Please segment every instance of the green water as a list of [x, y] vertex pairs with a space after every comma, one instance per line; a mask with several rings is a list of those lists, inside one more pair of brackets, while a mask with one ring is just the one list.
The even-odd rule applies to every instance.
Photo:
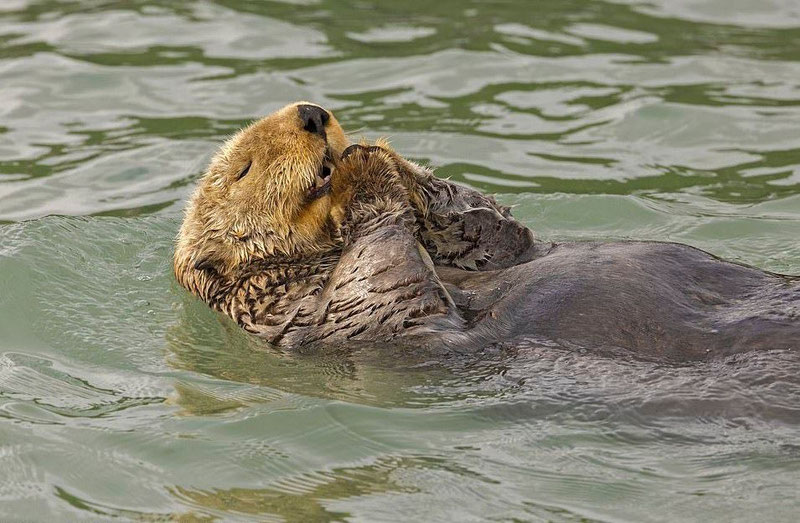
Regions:
[[653, 239], [685, 242], [726, 258], [785, 273], [800, 273], [800, 5], [796, 0], [434, 1], [383, 2], [295, 1], [1, 1], [0, 6], [0, 521], [138, 520], [315, 521], [795, 521], [800, 513], [800, 362], [795, 354], [761, 354], [685, 366], [608, 359], [540, 344], [460, 362], [403, 365], [402, 358], [382, 360], [365, 349], [351, 354], [300, 356], [269, 350], [180, 290], [170, 274], [171, 245], [185, 199], [219, 142], [245, 123], [299, 98], [332, 108], [344, 127], [370, 138], [388, 136], [401, 154], [437, 167], [440, 174], [495, 194], [544, 239]]

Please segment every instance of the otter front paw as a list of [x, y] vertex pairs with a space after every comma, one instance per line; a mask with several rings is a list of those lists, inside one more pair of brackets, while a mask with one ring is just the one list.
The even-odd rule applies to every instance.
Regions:
[[374, 230], [391, 223], [401, 224], [405, 227], [413, 228], [415, 224], [414, 210], [410, 202], [411, 198], [407, 187], [404, 183], [391, 154], [379, 146], [351, 145], [343, 153], [334, 173], [332, 194], [335, 207], [343, 210], [341, 222], [342, 234], [345, 239], [352, 236], [358, 231]]
[[399, 173], [403, 184], [408, 188], [417, 217], [418, 237], [436, 263], [471, 270], [493, 270], [512, 266], [529, 260], [534, 254], [534, 238], [531, 231], [512, 217], [509, 208], [500, 205], [491, 197], [469, 188], [435, 177], [430, 170], [406, 160], [393, 151], [389, 151]]
[[436, 214], [429, 214], [424, 221], [420, 231], [421, 241], [435, 262], [468, 270], [495, 270], [512, 266], [528, 259], [533, 253], [534, 240], [532, 232], [524, 226], [512, 219], [504, 217], [497, 209], [483, 207], [470, 209], [458, 213]]
[[342, 203], [365, 202], [380, 200], [399, 202], [409, 202], [409, 195], [405, 186], [401, 181], [396, 165], [391, 155], [379, 146], [350, 145], [342, 154], [333, 179], [333, 190], [335, 198]]

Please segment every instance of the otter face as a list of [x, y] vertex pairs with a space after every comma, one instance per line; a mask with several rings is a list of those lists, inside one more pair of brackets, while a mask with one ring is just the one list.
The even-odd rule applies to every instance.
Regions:
[[285, 107], [242, 130], [229, 140], [214, 157], [187, 207], [175, 251], [175, 271], [180, 281], [188, 286], [206, 270], [224, 276], [230, 274], [235, 268], [250, 261], [276, 255], [310, 254], [329, 247], [332, 243], [330, 180], [334, 164], [348, 144], [347, 138], [333, 115], [317, 105], [301, 102]]

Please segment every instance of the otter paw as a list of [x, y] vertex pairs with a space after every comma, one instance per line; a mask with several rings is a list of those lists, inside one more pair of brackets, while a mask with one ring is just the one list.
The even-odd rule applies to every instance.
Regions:
[[404, 200], [408, 199], [407, 191], [402, 183], [395, 163], [391, 155], [384, 149], [378, 146], [371, 146], [355, 144], [345, 149], [341, 156], [340, 162], [337, 168], [337, 188], [343, 193], [348, 193], [355, 199], [372, 198], [378, 196]]
[[378, 146], [352, 145], [344, 151], [334, 173], [333, 186], [334, 206], [343, 210], [340, 231], [346, 243], [359, 236], [393, 224], [398, 224], [405, 228], [413, 228], [415, 221], [414, 212], [410, 202], [410, 194], [403, 182], [392, 155], [385, 149]]

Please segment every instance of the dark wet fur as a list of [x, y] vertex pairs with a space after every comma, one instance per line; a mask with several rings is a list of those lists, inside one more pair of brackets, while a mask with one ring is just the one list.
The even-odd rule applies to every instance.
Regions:
[[261, 260], [241, 269], [233, 279], [215, 281], [203, 298], [248, 330], [279, 346], [307, 350], [344, 346], [356, 341], [380, 341], [402, 349], [466, 352], [532, 338], [547, 339], [563, 346], [578, 346], [613, 352], [622, 351], [647, 359], [688, 361], [758, 350], [797, 349], [800, 344], [800, 282], [798, 278], [774, 274], [718, 259], [702, 251], [681, 244], [641, 242], [555, 244], [535, 241], [531, 232], [488, 196], [434, 177], [431, 173], [379, 147], [349, 147], [335, 173], [339, 184], [347, 184], [351, 195], [341, 233], [341, 247], [312, 257]]

